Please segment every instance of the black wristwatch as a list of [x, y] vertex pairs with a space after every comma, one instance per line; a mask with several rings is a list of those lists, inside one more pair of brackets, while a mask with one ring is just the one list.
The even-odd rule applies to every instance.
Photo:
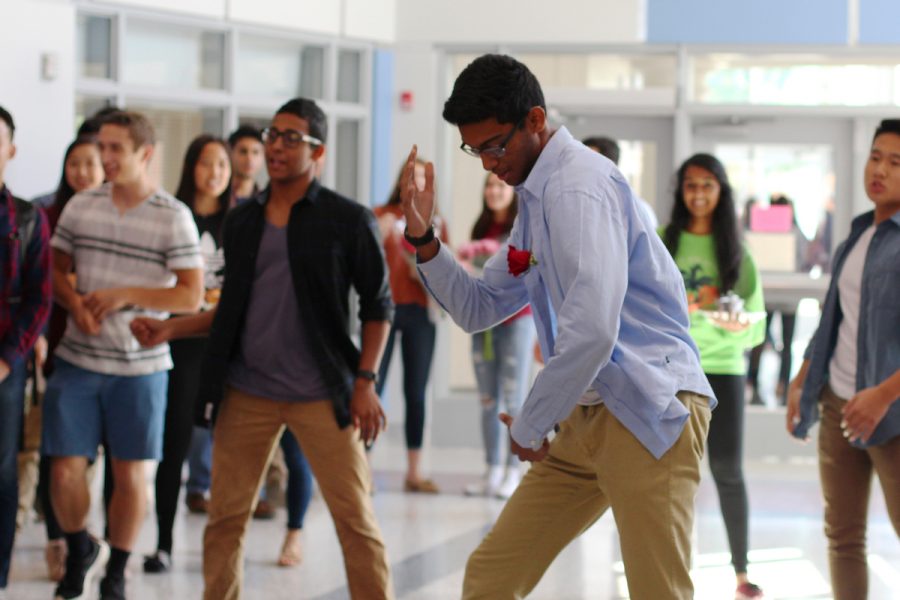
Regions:
[[435, 239], [434, 227], [430, 226], [424, 235], [420, 237], [414, 237], [408, 234], [408, 226], [404, 231], [404, 237], [408, 243], [415, 247], [421, 247], [426, 245]]
[[356, 377], [360, 379], [364, 379], [372, 382], [377, 385], [378, 381], [378, 377], [377, 373], [369, 370], [357, 370]]

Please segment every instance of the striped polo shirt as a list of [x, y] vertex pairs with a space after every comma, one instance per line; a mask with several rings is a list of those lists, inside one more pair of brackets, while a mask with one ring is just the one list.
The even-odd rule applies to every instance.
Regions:
[[[112, 201], [112, 184], [108, 183], [99, 188], [75, 195], [67, 204], [61, 215], [51, 243], [53, 248], [72, 256], [77, 280], [77, 292], [84, 294], [103, 289], [124, 287], [163, 288], [173, 287], [176, 282], [175, 270], [202, 268], [197, 229], [190, 211], [183, 203], [163, 191], [157, 191], [137, 206], [122, 214]], [[129, 376], [149, 374], [173, 368], [168, 344], [143, 349], [130, 331], [130, 322], [137, 317], [167, 318], [168, 313], [128, 306], [102, 320], [99, 336], [87, 335], [79, 329], [70, 314], [65, 335], [56, 351], [59, 357], [82, 368], [100, 373]]]

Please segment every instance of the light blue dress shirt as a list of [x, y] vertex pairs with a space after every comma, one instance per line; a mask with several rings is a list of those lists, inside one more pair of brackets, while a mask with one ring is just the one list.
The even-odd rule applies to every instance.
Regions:
[[431, 260], [418, 265], [427, 289], [462, 328], [471, 333], [492, 327], [531, 303], [545, 366], [539, 374], [511, 429], [512, 438], [520, 445], [537, 449], [556, 423], [566, 419], [590, 386], [599, 394], [608, 410], [658, 459], [676, 442], [690, 413], [675, 395], [682, 390], [709, 396], [711, 409], [716, 401], [700, 365], [698, 349], [689, 335], [689, 321], [683, 277], [657, 234], [646, 221], [627, 182], [612, 162], [575, 140], [564, 127], [551, 136], [525, 182], [517, 187], [519, 212], [508, 242], [518, 249], [530, 250], [538, 263], [516, 278], [508, 272], [507, 247], [487, 261], [481, 278], [473, 278], [457, 263], [446, 246]]

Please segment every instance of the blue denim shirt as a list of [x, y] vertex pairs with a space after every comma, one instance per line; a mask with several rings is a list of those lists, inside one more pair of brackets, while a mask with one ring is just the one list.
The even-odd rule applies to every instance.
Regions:
[[560, 128], [548, 141], [525, 182], [517, 187], [519, 210], [508, 243], [531, 252], [537, 262], [517, 278], [509, 272], [506, 247], [487, 261], [481, 279], [470, 276], [443, 246], [436, 257], [418, 265], [427, 289], [463, 329], [472, 332], [490, 328], [531, 303], [545, 366], [537, 378], [510, 431], [514, 440], [523, 447], [537, 447], [556, 424], [567, 418], [589, 386], [599, 394], [608, 410], [658, 459], [677, 441], [690, 413], [675, 395], [682, 390], [709, 396], [712, 409], [716, 400], [700, 365], [698, 349], [691, 338], [683, 278], [661, 240], [647, 222], [629, 186], [612, 162], [575, 140], [565, 128]]
[[[877, 226], [867, 252], [863, 269], [859, 313], [856, 391], [880, 384], [900, 369], [900, 211]], [[874, 221], [874, 212], [869, 212], [855, 218], [852, 223], [850, 236], [835, 251], [833, 274], [822, 311], [821, 321], [803, 357], [810, 362], [801, 397], [800, 421], [792, 434], [800, 439], [806, 437], [810, 428], [819, 418], [818, 404], [821, 393], [829, 378], [828, 367], [836, 346], [839, 327], [842, 317], [838, 294], [838, 283], [846, 257], [861, 235]], [[853, 444], [861, 448], [885, 443], [900, 434], [900, 402], [895, 401], [867, 443], [858, 441]]]

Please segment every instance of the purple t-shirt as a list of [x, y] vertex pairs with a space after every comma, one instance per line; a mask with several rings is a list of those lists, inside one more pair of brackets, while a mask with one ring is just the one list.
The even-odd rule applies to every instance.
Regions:
[[293, 401], [307, 401], [328, 399], [329, 395], [314, 356], [310, 349], [309, 335], [301, 318], [289, 264], [286, 227], [280, 228], [266, 222], [256, 261], [255, 276], [241, 336], [240, 351], [230, 364], [227, 383], [242, 392], [274, 400]]

